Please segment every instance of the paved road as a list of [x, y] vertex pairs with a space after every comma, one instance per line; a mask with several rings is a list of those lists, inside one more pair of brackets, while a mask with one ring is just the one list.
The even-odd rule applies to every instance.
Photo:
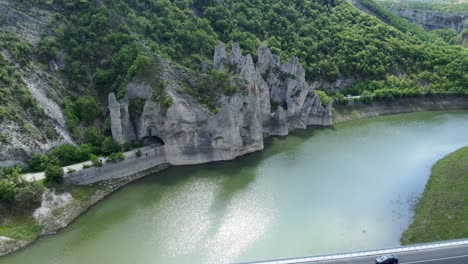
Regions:
[[[422, 264], [426, 263], [431, 264], [468, 264], [468, 245], [463, 246], [459, 246], [436, 249], [432, 249], [420, 251], [403, 252], [393, 254], [399, 258], [401, 264]], [[329, 264], [375, 264], [375, 259], [378, 255], [363, 257], [329, 261], [301, 262], [304, 263]]]
[[[38, 172], [34, 173], [27, 173], [23, 175], [23, 178], [27, 181], [37, 181], [41, 180], [45, 178], [45, 173], [43, 172]], [[75, 171], [78, 171], [83, 169], [83, 165], [92, 165], [92, 161], [86, 161], [84, 162], [78, 163], [63, 167], [65, 173], [67, 173], [69, 169], [71, 169]], [[142, 151], [142, 155], [146, 155], [144, 154], [151, 151], [155, 148], [149, 147], [144, 147], [142, 148], [136, 149], [126, 152], [124, 152], [124, 156], [127, 157], [135, 155], [138, 150]], [[103, 157], [99, 157], [103, 162], [104, 164], [105, 162], [105, 158]]]
[[243, 264], [297, 264], [299, 263], [306, 264], [374, 264], [377, 257], [382, 255], [391, 254], [396, 255], [399, 259], [401, 264], [417, 264], [421, 263], [436, 264], [468, 264], [468, 240], [456, 240], [414, 245], [407, 246], [396, 248], [371, 251], [366, 251], [333, 255], [318, 256], [264, 261], [254, 262], [246, 262]]

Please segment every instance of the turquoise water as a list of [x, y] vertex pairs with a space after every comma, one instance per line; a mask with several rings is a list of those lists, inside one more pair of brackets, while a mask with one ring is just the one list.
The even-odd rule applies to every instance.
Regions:
[[26, 249], [0, 260], [1, 264], [22, 264], [26, 263], [47, 264], [110, 263], [116, 264], [133, 263], [222, 263], [303, 256], [398, 246], [401, 234], [410, 223], [414, 201], [423, 190], [433, 164], [441, 157], [468, 144], [468, 112], [427, 112], [374, 118], [343, 123], [328, 129], [311, 129], [294, 133], [288, 137], [267, 139], [265, 150], [230, 161], [194, 166], [174, 167], [130, 184], [96, 206], [59, 234], [42, 239]]

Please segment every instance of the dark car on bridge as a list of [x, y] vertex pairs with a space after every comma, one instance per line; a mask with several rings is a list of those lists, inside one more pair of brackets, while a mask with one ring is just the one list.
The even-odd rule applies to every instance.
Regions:
[[381, 256], [376, 259], [376, 264], [398, 264], [398, 258], [396, 256], [392, 255], [383, 255], [385, 256]]

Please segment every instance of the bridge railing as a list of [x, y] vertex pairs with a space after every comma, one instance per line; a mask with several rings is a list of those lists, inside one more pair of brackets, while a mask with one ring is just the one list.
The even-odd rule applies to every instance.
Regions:
[[350, 258], [371, 256], [375, 255], [394, 254], [392, 253], [406, 252], [433, 249], [456, 246], [468, 245], [468, 239], [462, 239], [458, 240], [454, 240], [437, 242], [432, 243], [418, 244], [393, 248], [376, 250], [355, 252], [338, 254], [295, 258], [289, 258], [273, 260], [268, 260], [248, 262], [242, 262], [237, 264], [290, 264], [322, 261], [333, 260], [345, 259]]

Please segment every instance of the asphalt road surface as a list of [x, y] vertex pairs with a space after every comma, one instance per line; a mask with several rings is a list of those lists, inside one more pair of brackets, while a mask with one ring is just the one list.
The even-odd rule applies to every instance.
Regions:
[[[447, 247], [435, 249], [427, 249], [418, 251], [404, 252], [394, 253], [399, 259], [399, 264], [417, 264], [421, 263], [436, 264], [468, 264], [468, 244], [463, 246], [459, 246]], [[301, 262], [296, 263], [305, 263], [310, 264], [314, 263], [319, 264], [375, 264], [375, 259], [380, 255], [376, 255], [372, 256], [360, 257], [337, 260], [323, 261]]]

